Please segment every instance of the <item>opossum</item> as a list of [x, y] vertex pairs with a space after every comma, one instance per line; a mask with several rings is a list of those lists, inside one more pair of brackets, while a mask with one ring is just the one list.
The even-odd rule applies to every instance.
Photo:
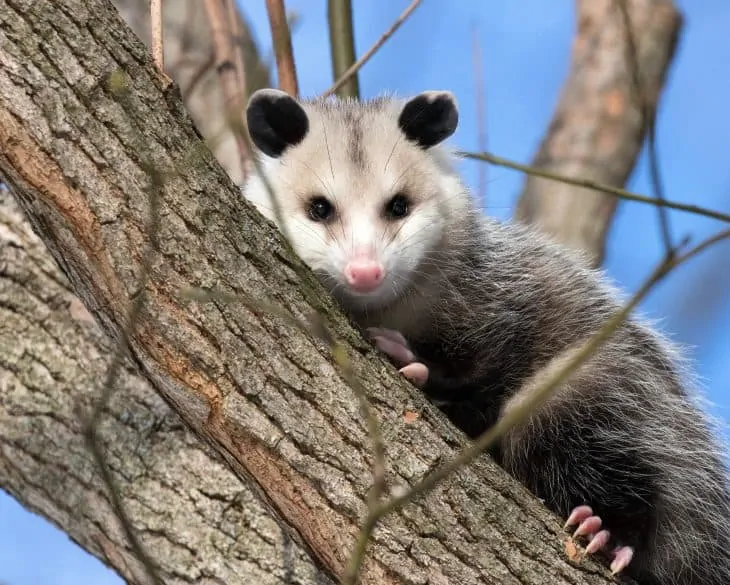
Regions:
[[[279, 203], [280, 214], [271, 205], [269, 186], [254, 172], [243, 187], [244, 196], [288, 234], [295, 250], [325, 284], [351, 318], [469, 436], [476, 437], [535, 389], [543, 369], [558, 366], [576, 345], [598, 330], [620, 307], [620, 294], [601, 272], [591, 269], [583, 256], [556, 243], [537, 228], [488, 218], [480, 211], [456, 171], [451, 152], [442, 143], [456, 131], [459, 114], [453, 93], [433, 90], [408, 99], [382, 97], [365, 101], [330, 99], [297, 100], [275, 89], [254, 92], [247, 107], [247, 126], [264, 174]], [[588, 539], [587, 553], [606, 552], [614, 572], [625, 571], [643, 584], [684, 585], [730, 585], [730, 496], [722, 450], [709, 418], [696, 403], [695, 385], [681, 353], [645, 320], [634, 315], [525, 423], [508, 432], [491, 452], [498, 462], [571, 526]]]

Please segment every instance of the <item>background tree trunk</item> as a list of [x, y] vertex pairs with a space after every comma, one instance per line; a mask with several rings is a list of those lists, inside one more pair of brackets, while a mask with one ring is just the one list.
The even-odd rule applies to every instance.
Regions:
[[[185, 377], [189, 386], [165, 379], [165, 372], [153, 371], [160, 363], [160, 348], [149, 351], [151, 339], [138, 339], [137, 353], [163, 395], [179, 409], [188, 409], [187, 418], [202, 436], [215, 443], [240, 475], [247, 471], [277, 510], [293, 540], [275, 526], [274, 517], [214, 456], [174, 421], [179, 420], [151, 392], [146, 381], [129, 366], [110, 405], [103, 435], [111, 467], [123, 483], [123, 497], [130, 502], [133, 523], [161, 566], [166, 582], [203, 580], [274, 582], [320, 582], [339, 569], [350, 548], [355, 527], [360, 523], [370, 473], [369, 448], [352, 393], [344, 387], [332, 368], [322, 361], [323, 347], [313, 348], [307, 337], [262, 318], [267, 331], [250, 332], [252, 315], [233, 306], [218, 303], [217, 308], [184, 306], [168, 295], [175, 292], [163, 278], [154, 278], [153, 294], [160, 295], [159, 284], [167, 286], [159, 300], [178, 310], [167, 325], [187, 316], [199, 321], [192, 333], [200, 335], [209, 326], [212, 333], [238, 337], [227, 342], [243, 348], [265, 341], [266, 358], [227, 347], [223, 356], [189, 368], [195, 357], [214, 357], [218, 348], [202, 348], [189, 358]], [[79, 411], [86, 412], [108, 360], [109, 344], [102, 333], [84, 320], [85, 312], [69, 293], [65, 279], [43, 254], [5, 197], [0, 203], [6, 212], [0, 224], [0, 245], [6, 242], [3, 259], [10, 268], [0, 283], [0, 306], [9, 312], [11, 326], [0, 331], [0, 377], [14, 392], [2, 392], [3, 423], [0, 483], [25, 505], [51, 519], [88, 550], [103, 559], [129, 580], [139, 580], [138, 569], [99, 486], [89, 455], [83, 449]], [[604, 582], [597, 574], [581, 574], [564, 561], [563, 536], [553, 519], [489, 462], [483, 461], [463, 472], [420, 505], [408, 507], [378, 532], [371, 566], [364, 582], [418, 582], [427, 577], [438, 583], [438, 574], [459, 574], [466, 583], [488, 578], [507, 583], [555, 582], [555, 571], [570, 582]], [[378, 404], [378, 416], [385, 420], [390, 456], [400, 466], [392, 469], [395, 482], [412, 481], [442, 456], [448, 456], [462, 443], [431, 409], [423, 404], [379, 362], [358, 361], [358, 367], [370, 371], [372, 395]], [[89, 262], [77, 256], [68, 270], [89, 301], [95, 287], [133, 289], [140, 258], [122, 267], [124, 252], [141, 251], [146, 199], [138, 184], [129, 190], [119, 170], [95, 180], [108, 183], [98, 194], [86, 198], [92, 177], [79, 177], [84, 182], [67, 202], [106, 206], [90, 220], [101, 240], [108, 242], [127, 231], [136, 246], [95, 251], [100, 255]], [[220, 251], [228, 256], [218, 269], [230, 276], [234, 262], [240, 274], [259, 271], [269, 290], [280, 299], [296, 298], [295, 307], [309, 307], [294, 288], [291, 271], [278, 271], [280, 259], [250, 247], [261, 232], [270, 241], [277, 239], [247, 210], [235, 209], [231, 191], [223, 195], [225, 210], [215, 209], [219, 190], [204, 191], [201, 167], [189, 172], [199, 177], [192, 189], [205, 192], [204, 213], [222, 220], [216, 237], [198, 233], [201, 221], [192, 221], [193, 234], [183, 232], [175, 236], [175, 242], [200, 240], [209, 248], [228, 228], [227, 221], [255, 232], [250, 238], [237, 237]], [[95, 41], [108, 46], [115, 58], [133, 56], [134, 67], [144, 67], [145, 83], [134, 77], [135, 94], [142, 89], [148, 104], [130, 104], [117, 96], [106, 96], [103, 104], [85, 104], [83, 115], [102, 119], [104, 104], [128, 109], [113, 124], [130, 133], [155, 107], [155, 78], [135, 43], [118, 31], [113, 40], [102, 37]], [[40, 115], [37, 101], [7, 104], [10, 62], [4, 52], [22, 48], [16, 58], [31, 46], [10, 34], [13, 44], [0, 44], [0, 114], [49, 125], [68, 116]], [[174, 71], [175, 32], [200, 29], [201, 19], [191, 18], [165, 32], [167, 70], [179, 83], [196, 123], [205, 125], [207, 97], [201, 96], [199, 115], [189, 97], [202, 88], [217, 89], [213, 74], [208, 85], [195, 83], [187, 96], [185, 82], [195, 76]], [[21, 180], [13, 184], [27, 205], [53, 206], [41, 184], [45, 179], [21, 161], [2, 158], [1, 175]], [[24, 24], [47, 26], [53, 21], [60, 35], [76, 38], [74, 16], [90, 13], [112, 31], [114, 18], [92, 2], [84, 13], [76, 2], [63, 2], [61, 8], [51, 8], [64, 16], [62, 25], [32, 9]], [[18, 128], [9, 127], [3, 133], [2, 156], [33, 146], [54, 147], [50, 152], [62, 152], [65, 139], [43, 133], [24, 136], [17, 150]], [[117, 332], [126, 304], [126, 294], [107, 290], [102, 321], [111, 333]], [[205, 403], [223, 387], [229, 394], [218, 428], [205, 428]], [[116, 1], [137, 32], [146, 32], [146, 0]], [[145, 176], [133, 154], [133, 138], [121, 147], [124, 153], [110, 151], [102, 157], [134, 170], [137, 178]], [[215, 153], [234, 178], [239, 160], [232, 138], [217, 145]], [[83, 152], [77, 159], [62, 161], [32, 156], [27, 160], [46, 163], [67, 178], [76, 164], [91, 164]], [[42, 212], [32, 214], [54, 232], [78, 229], [73, 216], [52, 217]], [[107, 205], [122, 186], [132, 208], [130, 217], [122, 218]], [[176, 193], [166, 192], [165, 210], [172, 210], [192, 193], [179, 191], [179, 177], [171, 177]], [[332, 449], [329, 436], [301, 435], [309, 422], [317, 428], [341, 426]], [[110, 71], [109, 61], [87, 59], [77, 54], [72, 57], [94, 74]], [[418, 423], [407, 424], [398, 414], [413, 401], [425, 409]], [[277, 477], [264, 477], [284, 471], [300, 494], [277, 494]], [[56, 103], [74, 85], [66, 70], [61, 90], [41, 98], [43, 107]], [[33, 337], [19, 357], [13, 342], [19, 321]], [[171, 253], [166, 262], [174, 261], [182, 277], [187, 270], [201, 274], [194, 261]], [[112, 270], [99, 281], [81, 283], [94, 264]], [[11, 89], [46, 83], [38, 78], [12, 79]], [[36, 356], [42, 346], [61, 358], [56, 366]], [[59, 378], [63, 387], [52, 377], [43, 383], [32, 377], [38, 366]], [[165, 124], [178, 125], [182, 116], [177, 110], [172, 121], [168, 118], [153, 133], [164, 137]], [[254, 285], [232, 275], [234, 289], [251, 291]], [[107, 136], [86, 136], [92, 145], [109, 147]], [[79, 508], [80, 494], [95, 501], [92, 511]], [[388, 379], [401, 390], [384, 395], [381, 383]], [[364, 352], [361, 343], [339, 321], [343, 334]], [[15, 23], [0, 17], [0, 30], [13, 32]], [[318, 571], [306, 551], [312, 551], [326, 570]], [[214, 175], [217, 189], [230, 189], [219, 173]], [[74, 446], [72, 462], [60, 456], [68, 445]], [[407, 433], [407, 445], [390, 445], [394, 438]], [[27, 481], [28, 477], [54, 477], [51, 483]], [[327, 528], [337, 535], [334, 543], [324, 543]], [[54, 404], [53, 417], [35, 402]], [[154, 335], [155, 323], [144, 323], [145, 334]], [[219, 124], [211, 122], [202, 133], [208, 137]], [[45, 57], [37, 54], [28, 60], [38, 67]], [[195, 285], [195, 279], [176, 278], [176, 283]], [[185, 12], [167, 8], [166, 19]], [[343, 459], [342, 450], [346, 437], [352, 440]], [[61, 491], [43, 489], [48, 485], [65, 485]], [[195, 141], [187, 131], [183, 142], [189, 146]], [[72, 123], [78, 137], [84, 135], [75, 119]], [[241, 264], [241, 252], [256, 265]], [[205, 546], [204, 534], [215, 541], [215, 546]], [[19, 302], [25, 295], [37, 301], [31, 304]], [[195, 401], [191, 383], [204, 400]], [[180, 346], [184, 346], [184, 337], [173, 333]], [[241, 441], [252, 441], [241, 454]], [[298, 410], [305, 405], [304, 425]], [[212, 272], [201, 277], [213, 283]], [[195, 2], [180, 2], [189, 10]], [[33, 421], [33, 432], [28, 434], [28, 421]], [[129, 458], [130, 451], [144, 456]], [[145, 314], [155, 314], [154, 304]], [[171, 314], [157, 314], [162, 321]], [[208, 324], [207, 312], [215, 313]], [[179, 106], [168, 96], [173, 109]], [[199, 220], [193, 212], [187, 219]], [[17, 173], [18, 163], [26, 169]], [[179, 143], [174, 150], [186, 150]]]
[[[571, 70], [551, 124], [532, 164], [558, 174], [587, 179], [618, 187], [624, 186], [633, 169], [646, 135], [647, 123], [643, 116], [644, 106], [651, 112], [655, 111], [673, 55], [681, 23], [681, 17], [670, 0], [577, 0], [577, 33], [574, 41]], [[606, 237], [618, 203], [616, 196], [529, 175], [515, 213], [518, 218], [537, 225], [568, 246], [586, 251], [597, 267], [603, 262]], [[642, 85], [643, 95], [638, 95], [632, 80], [633, 65], [628, 53], [625, 20], [619, 8], [620, 2], [626, 3], [632, 27]]]

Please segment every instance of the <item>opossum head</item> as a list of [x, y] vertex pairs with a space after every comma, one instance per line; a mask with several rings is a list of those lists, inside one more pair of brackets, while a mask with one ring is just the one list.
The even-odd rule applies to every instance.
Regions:
[[459, 220], [466, 211], [468, 195], [451, 164], [450, 156], [441, 145], [457, 128], [458, 110], [453, 94], [443, 91], [427, 91], [408, 100], [378, 98], [370, 101], [342, 100], [299, 101], [279, 90], [263, 89], [253, 94], [247, 108], [248, 129], [265, 179], [253, 172], [244, 188], [244, 195], [288, 235], [295, 251], [311, 267], [338, 300], [355, 309], [380, 308], [403, 294], [442, 245], [449, 230], [458, 229]]

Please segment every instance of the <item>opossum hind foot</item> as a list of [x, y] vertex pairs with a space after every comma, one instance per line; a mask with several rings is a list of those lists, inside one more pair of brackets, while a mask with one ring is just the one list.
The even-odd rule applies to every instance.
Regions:
[[[584, 535], [589, 538], [589, 542], [585, 549], [587, 554], [593, 554], [601, 550], [606, 550], [611, 539], [610, 531], [602, 528], [602, 522], [600, 517], [594, 515], [591, 506], [584, 505], [574, 508], [565, 524], [565, 528], [578, 525], [573, 535], [573, 539]], [[634, 554], [633, 548], [629, 546], [616, 546], [608, 553], [612, 560], [610, 567], [613, 574], [617, 574], [624, 570], [630, 563]]]

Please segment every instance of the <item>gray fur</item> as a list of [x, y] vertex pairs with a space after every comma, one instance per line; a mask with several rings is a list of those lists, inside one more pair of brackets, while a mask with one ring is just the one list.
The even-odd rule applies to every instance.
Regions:
[[[619, 541], [637, 550], [628, 572], [643, 584], [690, 585], [730, 585], [730, 500], [721, 451], [707, 417], [697, 405], [690, 374], [677, 350], [641, 319], [632, 318], [524, 425], [508, 434], [493, 454], [504, 467], [564, 518], [575, 505], [590, 504]], [[431, 373], [425, 392], [444, 404], [444, 411], [471, 436], [479, 434], [534, 387], [537, 370], [560, 359], [570, 347], [594, 333], [620, 307], [619, 295], [599, 272], [589, 269], [583, 259], [532, 228], [512, 223], [502, 224], [482, 216], [461, 184], [440, 193], [443, 221], [438, 238], [425, 251], [396, 298], [380, 306], [364, 306], [341, 290], [336, 277], [300, 250], [360, 328], [373, 326], [399, 330], [408, 340], [417, 358], [428, 365]], [[379, 123], [390, 128], [399, 102], [383, 99], [373, 102], [307, 102], [310, 113], [314, 107], [333, 129], [340, 123], [340, 137], [329, 131], [329, 142], [350, 144], [352, 166], [373, 173], [363, 141]], [[423, 162], [442, 174], [452, 173], [440, 150], [423, 151]], [[254, 179], [245, 192], [267, 213]], [[286, 166], [311, 149], [322, 148], [305, 140]], [[285, 214], [298, 214], [299, 206], [287, 203], [287, 193], [281, 193]], [[356, 173], [353, 169], [332, 168], [332, 173]], [[271, 163], [268, 172], [285, 172]], [[401, 148], [384, 143], [384, 150]]]

